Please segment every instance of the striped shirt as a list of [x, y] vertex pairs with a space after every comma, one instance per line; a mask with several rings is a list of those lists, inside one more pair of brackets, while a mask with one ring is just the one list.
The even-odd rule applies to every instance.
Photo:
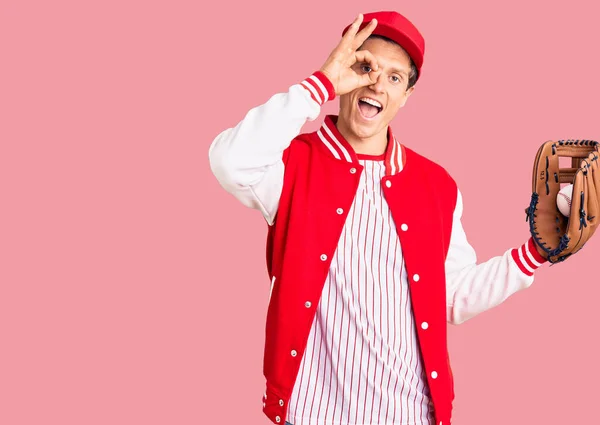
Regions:
[[434, 423], [432, 405], [417, 338], [406, 271], [398, 235], [380, 184], [385, 174], [384, 156], [359, 155], [359, 161], [364, 167], [357, 193], [346, 220], [321, 296], [289, 404], [286, 421], [294, 425], [430, 425]]

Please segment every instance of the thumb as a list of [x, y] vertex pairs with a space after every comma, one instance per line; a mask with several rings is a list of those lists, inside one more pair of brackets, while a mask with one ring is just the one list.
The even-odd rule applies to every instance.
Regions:
[[366, 73], [360, 76], [360, 84], [361, 86], [365, 86], [375, 84], [378, 80], [382, 72], [381, 68], [379, 70]]

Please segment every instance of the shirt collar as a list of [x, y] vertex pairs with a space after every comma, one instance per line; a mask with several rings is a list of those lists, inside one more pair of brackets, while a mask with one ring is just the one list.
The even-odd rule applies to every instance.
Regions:
[[[319, 139], [329, 153], [338, 160], [345, 161], [352, 163], [358, 163], [357, 155], [351, 145], [345, 139], [338, 130], [336, 126], [338, 116], [334, 115], [327, 115], [320, 129], [316, 132]], [[399, 173], [404, 168], [406, 157], [404, 146], [398, 142], [392, 132], [391, 128], [388, 124], [387, 133], [387, 137], [388, 141], [385, 153], [385, 175], [388, 176]]]

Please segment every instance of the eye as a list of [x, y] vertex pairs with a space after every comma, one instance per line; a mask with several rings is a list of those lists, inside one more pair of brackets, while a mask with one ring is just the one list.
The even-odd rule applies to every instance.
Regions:
[[[361, 68], [363, 71], [363, 72], [367, 73], [371, 71], [371, 67], [367, 64], [363, 64], [362, 63]], [[367, 69], [369, 70], [366, 70]]]
[[401, 78], [395, 75], [394, 76], [393, 74], [392, 79], [396, 79], [394, 81], [395, 83], [399, 83], [403, 80]]

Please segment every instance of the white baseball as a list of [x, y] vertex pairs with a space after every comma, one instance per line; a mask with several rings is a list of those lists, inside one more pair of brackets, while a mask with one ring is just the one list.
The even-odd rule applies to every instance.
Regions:
[[569, 184], [560, 190], [557, 196], [557, 206], [559, 210], [564, 216], [568, 217], [570, 214], [573, 185]]

